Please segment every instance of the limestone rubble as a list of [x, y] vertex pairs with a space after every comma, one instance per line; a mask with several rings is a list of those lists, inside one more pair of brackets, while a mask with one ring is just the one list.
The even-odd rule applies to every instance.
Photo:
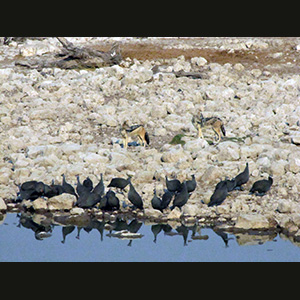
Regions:
[[[194, 173], [198, 184], [197, 188], [182, 211], [165, 212], [165, 219], [192, 217], [199, 220], [209, 218], [238, 225], [238, 228], [258, 227], [257, 220], [266, 227], [277, 226], [295, 231], [299, 230], [300, 156], [299, 140], [300, 136], [300, 76], [288, 59], [297, 52], [300, 39], [229, 38], [200, 40], [184, 39], [176, 42], [150, 38], [149, 43], [161, 43], [167, 49], [175, 48], [210, 47], [229, 52], [243, 51], [244, 55], [269, 51], [273, 64], [230, 62], [218, 63], [209, 61], [209, 57], [195, 57], [186, 60], [184, 56], [167, 59], [141, 60], [126, 58], [118, 65], [91, 70], [87, 69], [77, 70], [50, 69], [35, 70], [14, 66], [14, 61], [18, 55], [28, 57], [58, 50], [60, 45], [53, 37], [39, 41], [30, 41], [0, 46], [0, 207], [3, 212], [7, 209], [2, 200], [8, 202], [15, 197], [18, 189], [16, 185], [28, 180], [41, 180], [50, 185], [52, 179], [61, 183], [61, 174], [65, 173], [67, 180], [75, 186], [77, 173], [83, 178], [89, 176], [96, 183], [103, 172], [105, 186], [114, 177], [126, 177], [130, 173], [134, 185], [143, 196], [145, 210], [149, 216], [162, 217], [150, 208], [154, 185], [160, 194], [165, 186], [165, 176], [175, 176], [180, 180], [188, 180]], [[232, 191], [221, 206], [208, 208], [206, 204], [217, 182], [227, 176], [232, 178], [245, 168], [245, 162], [249, 163], [250, 179], [244, 191]], [[207, 129], [204, 133], [206, 140], [196, 138], [197, 133], [191, 122], [192, 115], [201, 111], [204, 116], [218, 116], [224, 121], [227, 135], [219, 144], [214, 143], [212, 130]], [[126, 119], [133, 124], [143, 124], [150, 135], [150, 146], [145, 148], [141, 146], [122, 148], [119, 127]], [[269, 174], [273, 175], [274, 183], [270, 191], [262, 198], [247, 194], [251, 186], [258, 179], [267, 178]], [[202, 78], [177, 77], [174, 72], [182, 71], [196, 71], [203, 74]], [[72, 38], [73, 43], [108, 43], [109, 39]], [[176, 134], [184, 134], [183, 145], [168, 144]], [[120, 40], [122, 51], [122, 43], [141, 43], [134, 38]], [[49, 203], [48, 208], [53, 208], [57, 204]]]

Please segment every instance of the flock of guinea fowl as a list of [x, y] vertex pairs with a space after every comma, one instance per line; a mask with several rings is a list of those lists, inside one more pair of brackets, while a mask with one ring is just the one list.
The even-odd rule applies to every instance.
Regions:
[[[70, 184], [66, 182], [65, 174], [63, 174], [62, 184], [54, 184], [54, 180], [50, 186], [40, 181], [28, 181], [19, 186], [19, 191], [17, 194], [16, 203], [25, 200], [34, 200], [40, 197], [49, 198], [65, 193], [71, 194], [76, 197], [76, 206], [82, 208], [89, 208], [96, 207], [104, 211], [108, 211], [119, 210], [120, 206], [120, 202], [116, 193], [120, 193], [124, 195], [124, 190], [129, 184], [129, 189], [127, 195], [128, 200], [131, 204], [130, 209], [144, 209], [142, 198], [133, 185], [129, 175], [127, 179], [123, 178], [113, 178], [108, 186], [109, 190], [105, 193], [105, 188], [102, 173], [100, 181], [94, 186], [92, 180], [88, 177], [81, 183], [78, 174], [76, 189]], [[152, 208], [161, 211], [169, 207], [172, 200], [171, 211], [177, 206], [180, 210], [187, 202], [192, 192], [196, 189], [197, 185], [194, 174], [191, 178], [193, 179], [181, 182], [177, 179], [169, 180], [166, 175], [166, 188], [161, 198], [156, 193], [156, 188], [151, 201]], [[209, 201], [208, 206], [216, 206], [222, 204], [230, 191], [237, 190], [244, 190], [242, 186], [248, 182], [249, 178], [249, 166], [247, 162], [245, 169], [235, 177], [231, 179], [227, 178], [217, 183]], [[257, 181], [253, 184], [249, 192], [258, 196], [263, 196], [271, 187], [273, 180], [270, 175], [269, 178]], [[123, 205], [124, 209], [127, 206], [124, 200]], [[115, 192], [111, 189], [117, 190]]]

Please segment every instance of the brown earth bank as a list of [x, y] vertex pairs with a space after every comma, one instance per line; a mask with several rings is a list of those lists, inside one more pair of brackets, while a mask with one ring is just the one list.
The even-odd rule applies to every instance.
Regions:
[[[223, 64], [228, 63], [232, 64], [241, 63], [247, 68], [251, 68], [255, 67], [260, 68], [276, 68], [277, 72], [284, 72], [295, 73], [300, 71], [298, 66], [299, 60], [299, 54], [295, 45], [297, 38], [282, 37], [284, 38], [261, 38], [264, 42], [257, 44], [249, 42], [250, 38], [242, 38], [236, 39], [224, 38], [223, 42], [230, 40], [233, 44], [229, 43], [225, 50], [221, 46], [211, 43], [212, 38], [192, 38], [189, 40], [177, 38], [178, 39], [164, 39], [162, 38], [155, 42], [147, 39], [140, 39], [138, 43], [128, 42], [121, 43], [121, 53], [124, 58], [136, 59], [141, 61], [150, 60], [166, 60], [179, 57], [183, 55], [187, 61], [194, 57], [204, 57], [210, 63], [216, 63]], [[98, 45], [93, 46], [98, 50], [109, 51], [109, 45]], [[188, 47], [181, 49], [180, 44], [187, 42]], [[230, 49], [230, 45], [236, 46]]]

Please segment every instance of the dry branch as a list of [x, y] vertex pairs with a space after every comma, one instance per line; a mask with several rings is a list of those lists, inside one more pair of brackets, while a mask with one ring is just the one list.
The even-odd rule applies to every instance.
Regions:
[[55, 67], [67, 69], [78, 68], [96, 68], [105, 66], [109, 66], [120, 63], [122, 59], [119, 43], [114, 43], [109, 51], [106, 52], [94, 49], [91, 47], [78, 47], [63, 37], [57, 37], [58, 41], [62, 44], [63, 48], [59, 54], [53, 54], [49, 53], [36, 57], [28, 57], [26, 60], [22, 59], [15, 63], [25, 67], [39, 69], [51, 67]]

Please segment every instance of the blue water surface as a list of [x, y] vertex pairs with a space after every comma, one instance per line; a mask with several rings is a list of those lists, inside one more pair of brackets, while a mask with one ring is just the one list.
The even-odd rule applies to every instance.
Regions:
[[210, 228], [202, 228], [193, 235], [199, 239], [192, 239], [192, 230], [185, 230], [185, 235], [173, 229], [167, 233], [162, 230], [156, 235], [156, 241], [150, 225], [142, 224], [138, 231], [143, 237], [131, 240], [118, 238], [109, 236], [109, 231], [104, 230], [102, 234], [96, 229], [89, 230], [81, 229], [78, 236], [78, 227], [73, 227], [67, 235], [63, 236], [62, 226], [53, 226], [51, 236], [41, 239], [37, 239], [33, 230], [19, 225], [19, 219], [15, 213], [10, 213], [6, 217], [0, 226], [0, 262], [75, 262], [79, 261], [90, 262], [220, 262], [224, 261], [235, 262], [260, 262], [278, 261], [291, 262], [300, 261], [300, 247], [286, 239], [282, 239], [278, 233], [268, 241], [259, 239], [239, 245], [239, 240], [244, 238], [228, 233], [226, 237], [227, 245], [223, 238]]

